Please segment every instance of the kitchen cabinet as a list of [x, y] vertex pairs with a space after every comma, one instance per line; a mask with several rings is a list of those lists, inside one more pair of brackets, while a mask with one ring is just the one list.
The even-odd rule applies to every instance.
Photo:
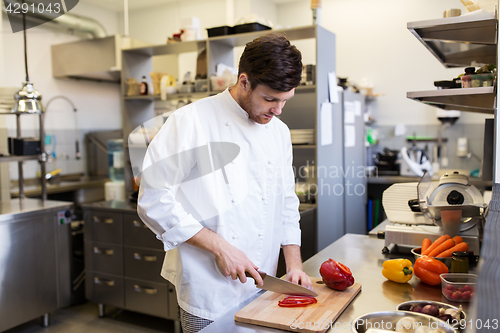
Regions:
[[[478, 286], [472, 313], [476, 322], [484, 323], [497, 317], [500, 304], [500, 273], [497, 268], [499, 256], [497, 242], [500, 235], [499, 230], [500, 170], [499, 137], [498, 133], [499, 125], [498, 103], [499, 99], [499, 83], [497, 71], [496, 87], [470, 88], [453, 89], [408, 93], [407, 97], [439, 108], [466, 111], [494, 114], [494, 159], [493, 166], [494, 177], [493, 194], [489, 206], [489, 212], [485, 223], [482, 246], [480, 256], [480, 268]], [[495, 13], [476, 14], [461, 17], [441, 19], [408, 23], [408, 29], [447, 67], [465, 67], [470, 66], [473, 60], [480, 63], [494, 63], [498, 71], [500, 62], [498, 49], [500, 36], [499, 32], [498, 8]], [[472, 331], [486, 331], [483, 325], [473, 327]]]
[[86, 298], [99, 304], [99, 316], [104, 316], [104, 305], [110, 305], [125, 309], [172, 320], [179, 321], [179, 314], [174, 286], [160, 276], [164, 255], [163, 243], [155, 237], [154, 233], [145, 226], [137, 215], [135, 205], [122, 201], [107, 201], [82, 205], [84, 212], [85, 229], [84, 238], [86, 277]]
[[[294, 98], [287, 103], [280, 118], [293, 130], [314, 130], [314, 143], [293, 146], [295, 174], [308, 164], [326, 172], [318, 172], [314, 180], [318, 187], [315, 204], [316, 212], [314, 234], [308, 241], [314, 249], [314, 253], [325, 247], [346, 233], [345, 183], [341, 173], [344, 169], [344, 140], [343, 121], [335, 121], [335, 117], [343, 112], [342, 103], [332, 105], [333, 122], [325, 122], [321, 116], [321, 104], [329, 99], [328, 74], [336, 71], [336, 35], [320, 26], [307, 26], [296, 28], [271, 31], [275, 33], [283, 33], [291, 42], [306, 40], [313, 41], [315, 56], [315, 85], [298, 86]], [[207, 53], [207, 68], [209, 77], [215, 74], [216, 64], [222, 63], [229, 66], [238, 67], [234, 62], [234, 48], [244, 46], [248, 42], [270, 31], [259, 31], [247, 33], [214, 37], [202, 40], [122, 50], [122, 113], [124, 142], [128, 142], [128, 136], [135, 129], [155, 117], [155, 104], [160, 98], [154, 95], [140, 96], [126, 96], [127, 88], [125, 83], [129, 77], [138, 79], [154, 70], [153, 65], [155, 58], [168, 56], [170, 66], [176, 69], [179, 56], [187, 52], [200, 52], [205, 49]], [[125, 154], [125, 178], [127, 193], [133, 190], [133, 174], [130, 160], [128, 150]], [[209, 86], [208, 91], [204, 93], [180, 94], [168, 95], [168, 99], [185, 98], [199, 98], [219, 93]], [[321, 140], [324, 131], [332, 134], [331, 143], [322, 144]], [[351, 232], [366, 233], [366, 226], [362, 228]], [[334, 177], [331, 173], [332, 169], [339, 171]], [[364, 145], [363, 140], [358, 140], [357, 145]], [[143, 154], [145, 153], [147, 141], [143, 145]], [[365, 211], [364, 206], [357, 209]]]
[[69, 268], [69, 250], [66, 236], [68, 224], [60, 224], [59, 217], [71, 209], [71, 203], [48, 200], [43, 202], [40, 200], [26, 198], [0, 202], [0, 332], [4, 331], [39, 317], [43, 317], [42, 323], [44, 327], [49, 325], [49, 313], [67, 305], [71, 283]]

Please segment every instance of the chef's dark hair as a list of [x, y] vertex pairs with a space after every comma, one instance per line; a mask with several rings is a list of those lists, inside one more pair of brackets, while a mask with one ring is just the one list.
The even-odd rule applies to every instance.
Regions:
[[287, 92], [296, 87], [300, 84], [302, 69], [301, 52], [284, 37], [273, 33], [270, 33], [259, 37], [248, 43], [247, 43], [239, 62], [238, 79], [242, 73], [246, 73], [249, 79], [252, 90], [256, 88], [258, 84], [266, 85], [272, 89], [283, 92]]

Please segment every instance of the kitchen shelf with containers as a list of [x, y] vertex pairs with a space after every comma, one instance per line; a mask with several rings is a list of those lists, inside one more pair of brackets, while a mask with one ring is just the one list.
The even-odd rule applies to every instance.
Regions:
[[[492, 64], [496, 67], [497, 48], [496, 33], [497, 21], [494, 13], [482, 13], [462, 16], [413, 22], [408, 23], [407, 27], [418, 40], [447, 68], [460, 67], [471, 67], [474, 63], [479, 67], [483, 64]], [[494, 114], [496, 94], [494, 87], [496, 79], [496, 68], [492, 73], [463, 75], [460, 79], [462, 87], [413, 92], [406, 93], [408, 98], [445, 110], [453, 110]]]

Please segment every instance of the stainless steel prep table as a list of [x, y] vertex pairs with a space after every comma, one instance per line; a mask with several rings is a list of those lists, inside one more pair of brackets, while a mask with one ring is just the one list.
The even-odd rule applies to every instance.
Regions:
[[0, 203], [0, 332], [33, 319], [39, 316], [44, 316], [44, 325], [48, 325], [48, 314], [60, 307], [69, 305], [70, 289], [71, 283], [69, 269], [69, 252], [67, 238], [69, 224], [61, 224], [58, 220], [58, 212], [63, 214], [71, 209], [72, 204], [67, 202], [51, 201], [45, 201], [26, 198], [22, 200], [16, 199]]
[[[362, 289], [360, 293], [333, 324], [333, 328], [328, 332], [351, 332], [350, 323], [356, 318], [366, 313], [387, 310], [395, 310], [397, 305], [405, 301], [418, 300], [433, 300], [456, 305], [461, 304], [467, 314], [468, 303], [451, 303], [442, 296], [440, 286], [429, 286], [420, 282], [414, 276], [409, 284], [400, 284], [386, 280], [381, 273], [384, 260], [406, 257], [414, 262], [414, 257], [404, 254], [396, 254], [384, 255], [381, 251], [384, 246], [384, 241], [372, 236], [347, 234], [342, 237], [312, 257], [304, 263], [304, 270], [308, 275], [319, 277], [319, 268], [322, 263], [330, 258], [338, 261], [348, 266], [351, 270], [356, 281], [362, 284]], [[200, 332], [211, 333], [229, 332], [233, 333], [280, 332], [282, 331], [261, 326], [234, 322], [234, 316], [237, 311], [248, 304], [263, 292], [259, 292], [258, 294], [239, 305], [205, 328]]]

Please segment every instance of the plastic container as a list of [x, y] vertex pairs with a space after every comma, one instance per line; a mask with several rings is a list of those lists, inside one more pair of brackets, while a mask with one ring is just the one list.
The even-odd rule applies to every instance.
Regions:
[[211, 85], [211, 90], [214, 91], [222, 91], [226, 89], [229, 86], [234, 83], [233, 78], [234, 77], [220, 76], [212, 76], [210, 77]]
[[213, 37], [227, 35], [233, 34], [233, 27], [227, 26], [221, 26], [219, 27], [207, 28], [207, 31], [208, 37]]
[[272, 28], [259, 23], [254, 22], [256, 23], [249, 23], [237, 25], [236, 24], [233, 28], [234, 34], [250, 32], [257, 31], [269, 30]]
[[108, 152], [108, 174], [109, 178], [113, 181], [124, 181], [124, 166], [123, 143], [123, 139], [114, 139], [112, 140], [108, 140], [107, 144]]
[[455, 302], [469, 302], [474, 297], [476, 286], [476, 284], [478, 277], [474, 274], [452, 273], [440, 274], [441, 279], [442, 295], [449, 300]]
[[481, 87], [486, 87], [493, 86], [493, 74], [489, 73], [484, 73], [486, 74], [476, 74], [466, 75], [462, 76], [461, 81], [462, 79], [462, 88]]

